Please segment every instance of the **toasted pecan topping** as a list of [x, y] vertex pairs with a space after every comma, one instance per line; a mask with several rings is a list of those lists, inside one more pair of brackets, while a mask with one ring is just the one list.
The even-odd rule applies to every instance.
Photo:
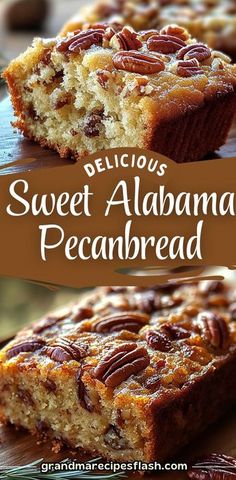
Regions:
[[44, 347], [46, 343], [43, 339], [39, 337], [40, 338], [34, 337], [36, 338], [31, 338], [24, 340], [19, 343], [14, 345], [7, 351], [6, 355], [8, 359], [10, 359], [16, 356], [21, 353], [29, 352], [33, 352], [40, 349]]
[[54, 342], [51, 346], [44, 347], [43, 353], [49, 357], [53, 360], [61, 363], [65, 361], [76, 360], [74, 361], [79, 361], [86, 356], [86, 351], [85, 347], [80, 345], [65, 338], [61, 338]]
[[230, 338], [228, 326], [224, 318], [217, 314], [209, 311], [199, 313], [198, 319], [199, 325], [203, 333], [203, 335], [213, 348], [228, 349], [229, 345]]
[[91, 412], [94, 410], [93, 405], [90, 398], [89, 397], [87, 389], [82, 379], [83, 374], [83, 370], [84, 369], [80, 368], [79, 369], [76, 376], [77, 390], [77, 392], [78, 398], [82, 407], [88, 411]]
[[121, 31], [115, 34], [112, 38], [111, 45], [112, 47], [117, 49], [118, 50], [127, 50], [125, 51], [134, 50], [139, 50], [142, 46], [142, 42], [137, 38], [138, 34], [135, 32], [126, 27], [124, 27]]
[[177, 59], [183, 60], [190, 60], [194, 58], [198, 60], [200, 62], [205, 60], [211, 56], [211, 50], [205, 44], [199, 43], [195, 43], [181, 48], [177, 54]]
[[191, 336], [191, 332], [188, 330], [177, 324], [170, 323], [169, 323], [162, 324], [161, 329], [161, 330], [168, 335], [171, 340], [176, 340], [188, 338]]
[[77, 34], [71, 37], [64, 39], [57, 44], [57, 50], [62, 53], [79, 53], [83, 50], [87, 50], [93, 45], [102, 45], [104, 31], [103, 27], [98, 29], [90, 29], [85, 31], [81, 31]]
[[158, 331], [149, 331], [147, 334], [146, 338], [148, 346], [154, 350], [160, 351], [163, 352], [168, 352], [171, 348], [172, 344], [170, 338], [165, 333]]
[[148, 40], [151, 36], [158, 35], [159, 35], [159, 34], [158, 30], [154, 29], [150, 29], [148, 30], [144, 30], [139, 32], [138, 35], [141, 40], [144, 41]]
[[150, 51], [153, 51], [165, 54], [169, 54], [174, 53], [181, 49], [181, 48], [186, 46], [186, 43], [181, 39], [177, 37], [170, 35], [154, 35], [149, 38], [147, 42], [147, 46]]
[[110, 315], [102, 318], [94, 322], [92, 329], [96, 332], [101, 333], [111, 333], [118, 332], [122, 330], [127, 330], [131, 332], [138, 333], [143, 326], [149, 322], [150, 317], [144, 313], [130, 312], [125, 312], [123, 313], [119, 313]]
[[183, 27], [173, 24], [169, 25], [168, 25], [160, 30], [160, 35], [168, 35], [176, 37], [184, 41], [188, 40], [190, 36], [187, 30]]
[[94, 370], [94, 377], [103, 382], [108, 387], [116, 387], [126, 380], [132, 375], [137, 374], [149, 365], [150, 361], [147, 351], [144, 347], [139, 347], [134, 343], [125, 343], [112, 350], [104, 357], [102, 359]]
[[105, 32], [110, 29], [111, 29], [116, 32], [123, 29], [123, 25], [117, 22], [111, 22], [113, 23], [107, 22], [101, 22], [99, 23], [89, 23], [84, 25], [83, 29], [86, 30], [90, 30], [90, 29], [94, 30], [101, 29]]
[[191, 59], [193, 60], [180, 61], [178, 62], [177, 67], [177, 74], [182, 77], [189, 77], [197, 75], [204, 74], [204, 72], [200, 67], [198, 62], [196, 58]]
[[164, 62], [156, 57], [150, 55], [144, 54], [138, 51], [120, 51], [113, 56], [113, 63], [116, 68], [122, 70], [135, 73], [144, 74], [152, 74], [160, 72], [164, 70], [165, 68]]

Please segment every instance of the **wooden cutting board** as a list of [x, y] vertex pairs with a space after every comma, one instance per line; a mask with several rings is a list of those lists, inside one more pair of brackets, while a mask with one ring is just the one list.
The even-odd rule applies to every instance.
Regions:
[[[11, 123], [13, 119], [13, 114], [9, 98], [8, 98], [0, 103], [0, 174], [8, 174], [27, 170], [33, 168], [51, 167], [63, 165], [69, 162], [74, 163], [71, 161], [61, 159], [58, 154], [47, 149], [43, 149], [35, 143], [26, 139], [18, 132], [13, 130]], [[225, 145], [218, 151], [208, 156], [209, 159], [216, 158], [236, 157], [236, 121], [235, 121]], [[28, 162], [22, 162], [23, 159], [28, 159]]]
[[[69, 161], [60, 159], [57, 154], [47, 149], [42, 149], [36, 144], [26, 139], [20, 134], [12, 129], [11, 124], [13, 117], [9, 99], [7, 99], [0, 103], [0, 174], [7, 174], [19, 172], [34, 168], [51, 167], [63, 165]], [[69, 450], [64, 450], [58, 454], [52, 453], [50, 445], [44, 444], [38, 444], [36, 439], [31, 437], [27, 432], [15, 430], [13, 427], [0, 427], [0, 467], [4, 467], [14, 465], [24, 465], [43, 457], [45, 461], [58, 461], [67, 458], [76, 458], [80, 460], [84, 459], [84, 455], [79, 451], [75, 453]], [[200, 455], [215, 452], [228, 454], [236, 457], [236, 412], [233, 411], [203, 434], [191, 445], [180, 454], [176, 460], [178, 462], [182, 462]], [[219, 158], [232, 157], [236, 156], [236, 121], [232, 128], [226, 144], [217, 152], [208, 157], [210, 158]], [[176, 479], [183, 480], [187, 477], [182, 473], [148, 475], [147, 479], [155, 478], [169, 480]], [[23, 159], [28, 159], [28, 162], [22, 162]]]

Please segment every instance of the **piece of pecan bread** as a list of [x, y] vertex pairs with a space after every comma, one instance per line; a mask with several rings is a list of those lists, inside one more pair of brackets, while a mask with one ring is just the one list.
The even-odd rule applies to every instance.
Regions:
[[170, 23], [176, 23], [188, 29], [198, 40], [206, 43], [213, 48], [222, 50], [236, 59], [236, 4], [235, 0], [98, 0], [84, 7], [80, 8], [79, 12], [64, 25], [61, 34], [64, 35], [70, 31], [74, 31], [81, 27], [85, 22], [91, 23], [104, 22], [117, 22], [130, 25], [137, 30], [143, 30], [153, 28], [161, 28]]
[[96, 290], [86, 298], [58, 313], [49, 315], [21, 332], [0, 353], [0, 408], [2, 420], [27, 429], [34, 434], [38, 433], [47, 438], [57, 439], [70, 445], [118, 461], [142, 460], [147, 461], [167, 459], [214, 421], [236, 402], [236, 288], [216, 281], [189, 285], [170, 284], [147, 288], [104, 287]]
[[59, 151], [61, 156], [72, 156], [79, 159], [90, 153], [109, 148], [125, 146], [143, 148], [156, 151], [169, 157], [178, 162], [197, 160], [203, 158], [207, 153], [216, 149], [224, 143], [235, 111], [236, 66], [230, 64], [229, 58], [194, 40], [184, 28], [168, 26], [159, 32], [152, 30], [139, 35], [132, 28], [115, 25], [100, 25], [52, 40], [36, 40], [32, 48], [11, 63], [5, 73], [18, 119], [15, 124], [26, 136], [40, 142], [41, 146], [48, 146]]

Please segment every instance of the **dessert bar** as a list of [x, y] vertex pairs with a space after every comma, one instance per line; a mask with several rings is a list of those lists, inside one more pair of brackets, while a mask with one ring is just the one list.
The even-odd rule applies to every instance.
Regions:
[[55, 314], [51, 314], [23, 330], [0, 353], [0, 403], [1, 421], [22, 427], [46, 439], [53, 439], [58, 447], [63, 443], [116, 461], [160, 461], [172, 456], [232, 406], [236, 403], [236, 286], [214, 281], [190, 284], [178, 284], [172, 283], [149, 288], [121, 287], [105, 287], [97, 289], [73, 305]]
[[230, 64], [230, 58], [193, 39], [185, 28], [169, 25], [159, 31], [153, 30], [137, 33], [132, 28], [119, 25], [98, 25], [50, 40], [36, 39], [32, 47], [11, 63], [4, 74], [9, 86], [17, 120], [14, 124], [29, 138], [58, 151], [62, 157], [71, 157], [78, 159], [103, 149], [119, 147], [137, 147], [156, 151], [178, 162], [184, 162], [202, 159], [206, 154], [219, 148], [225, 141], [235, 113], [236, 66]]

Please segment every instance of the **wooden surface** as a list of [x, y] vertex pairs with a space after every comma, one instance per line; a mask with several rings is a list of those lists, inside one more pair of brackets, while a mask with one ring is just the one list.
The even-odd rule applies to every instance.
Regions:
[[[62, 160], [57, 153], [54, 152], [47, 149], [43, 149], [37, 144], [25, 138], [17, 131], [12, 128], [11, 123], [13, 119], [12, 109], [11, 108], [9, 99], [8, 98], [0, 103], [0, 174], [16, 173], [17, 172], [25, 171], [32, 168], [52, 167], [57, 166], [64, 165], [69, 162], [74, 163], [69, 160]], [[23, 159], [28, 161], [22, 162]]]
[[[14, 131], [11, 125], [13, 117], [9, 99], [8, 98], [0, 103], [0, 174], [5, 174], [23, 171], [33, 168], [51, 167], [56, 166], [63, 165], [69, 161], [60, 159], [59, 155], [47, 149], [43, 149], [35, 143], [26, 139], [18, 132]], [[236, 156], [236, 121], [230, 132], [227, 142], [219, 151], [210, 155], [209, 158], [219, 158], [232, 157]], [[22, 159], [28, 159], [27, 162], [22, 163]]]

